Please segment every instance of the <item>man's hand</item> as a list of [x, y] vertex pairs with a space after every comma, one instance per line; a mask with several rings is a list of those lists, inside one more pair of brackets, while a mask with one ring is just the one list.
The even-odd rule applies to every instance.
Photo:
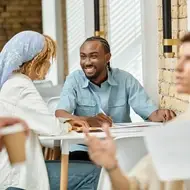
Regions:
[[90, 127], [100, 127], [100, 128], [104, 125], [102, 124], [107, 124], [110, 128], [112, 125], [112, 120], [111, 118], [107, 116], [102, 113], [97, 114], [96, 116], [92, 117], [87, 117], [86, 120], [88, 123]]
[[79, 120], [75, 119], [71, 119], [73, 120], [66, 121], [71, 124], [73, 129], [77, 127], [82, 127], [89, 128], [89, 126], [88, 122], [87, 122], [84, 120], [77, 119]]
[[[18, 124], [16, 123], [21, 123], [23, 126], [26, 132], [26, 135], [28, 135], [29, 131], [29, 129], [26, 123], [22, 120], [18, 118], [3, 117], [0, 117], [0, 128], [5, 127], [11, 125]], [[3, 143], [1, 137], [1, 133], [0, 136], [0, 151], [1, 151], [3, 147]]]
[[116, 152], [116, 147], [109, 131], [109, 126], [105, 125], [104, 124], [103, 128], [106, 134], [106, 138], [103, 140], [98, 139], [97, 137], [91, 136], [90, 135], [88, 129], [89, 128], [83, 128], [83, 130], [86, 136], [86, 143], [88, 147], [88, 152], [91, 160], [96, 164], [100, 166], [104, 167], [108, 170], [117, 167]]
[[161, 109], [154, 111], [149, 117], [148, 119], [151, 121], [156, 122], [165, 122], [170, 120], [174, 118], [175, 116], [176, 118], [176, 114], [171, 110], [165, 109]]
[[107, 123], [109, 126], [110, 128], [112, 125], [112, 121], [111, 117], [108, 116], [102, 113], [100, 113], [96, 115], [95, 118], [96, 118], [100, 121], [98, 122], [102, 122], [100, 123], [103, 124]]

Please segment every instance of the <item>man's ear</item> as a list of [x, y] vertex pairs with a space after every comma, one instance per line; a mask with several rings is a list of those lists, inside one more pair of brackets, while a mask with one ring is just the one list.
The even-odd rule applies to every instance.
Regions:
[[105, 55], [106, 63], [110, 62], [111, 57], [111, 53], [108, 53]]

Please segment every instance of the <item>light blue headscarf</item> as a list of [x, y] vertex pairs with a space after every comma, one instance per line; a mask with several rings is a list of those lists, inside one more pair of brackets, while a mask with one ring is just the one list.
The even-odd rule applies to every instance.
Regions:
[[20, 66], [25, 62], [32, 60], [37, 54], [41, 52], [44, 46], [45, 42], [45, 37], [39, 33], [32, 31], [24, 31], [17, 34], [10, 39], [5, 45], [2, 50], [0, 54], [0, 88], [1, 88], [13, 71], [19, 69], [19, 65]]

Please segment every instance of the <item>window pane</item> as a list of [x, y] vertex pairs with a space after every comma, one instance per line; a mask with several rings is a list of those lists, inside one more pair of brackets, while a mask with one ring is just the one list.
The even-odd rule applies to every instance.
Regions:
[[[142, 69], [142, 40], [141, 17], [141, 4], [140, 0], [121, 0], [117, 1], [113, 0], [109, 0], [109, 29], [108, 34], [111, 48], [112, 56], [111, 66], [116, 67], [129, 72], [136, 78], [137, 78], [143, 86]], [[131, 109], [131, 117], [133, 121], [137, 121], [141, 120]]]
[[69, 73], [70, 73], [75, 70], [80, 68], [79, 59], [79, 50], [80, 46], [83, 42], [85, 39], [85, 24], [84, 5], [84, 0], [67, 0], [67, 23], [67, 27], [68, 47], [68, 59]]

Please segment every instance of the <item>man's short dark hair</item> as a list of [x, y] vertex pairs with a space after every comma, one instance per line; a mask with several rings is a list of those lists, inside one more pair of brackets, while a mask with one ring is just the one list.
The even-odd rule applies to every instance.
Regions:
[[[86, 42], [93, 41], [99, 41], [103, 46], [105, 53], [110, 53], [110, 46], [107, 40], [101, 37], [96, 36], [92, 36], [92, 37], [87, 38], [82, 45]], [[108, 61], [107, 66], [109, 71], [111, 71], [110, 61], [109, 63]]]

